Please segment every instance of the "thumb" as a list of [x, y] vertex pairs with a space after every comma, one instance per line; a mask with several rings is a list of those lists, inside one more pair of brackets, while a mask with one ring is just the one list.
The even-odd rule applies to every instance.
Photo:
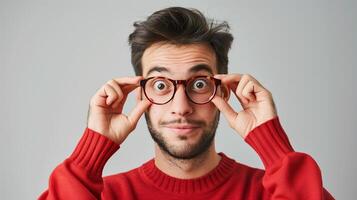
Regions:
[[143, 114], [152, 103], [146, 99], [143, 100], [138, 102], [134, 109], [129, 113], [128, 118], [129, 121], [132, 127], [135, 127], [142, 114]]
[[142, 91], [141, 87], [139, 87], [135, 89], [136, 99], [137, 104], [139, 102], [142, 100]]
[[232, 128], [235, 120], [238, 114], [239, 113], [235, 112], [233, 108], [221, 97], [216, 95], [212, 100], [212, 101], [221, 112], [222, 112], [229, 123]]

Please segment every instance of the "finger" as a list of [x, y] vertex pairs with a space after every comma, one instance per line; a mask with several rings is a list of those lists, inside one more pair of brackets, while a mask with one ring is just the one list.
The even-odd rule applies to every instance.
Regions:
[[219, 79], [220, 79], [222, 84], [232, 87], [231, 86], [237, 85], [238, 83], [241, 79], [242, 75], [240, 74], [218, 74], [213, 77]]
[[228, 84], [228, 86], [231, 90], [235, 92], [239, 83], [240, 82], [236, 82]]
[[119, 102], [123, 99], [124, 95], [121, 88], [120, 87], [116, 81], [112, 79], [113, 80], [108, 81], [107, 84], [109, 84], [113, 89], [114, 87], [114, 89], [118, 95], [117, 102]]
[[241, 104], [244, 102], [245, 103], [247, 103], [247, 99], [240, 95], [238, 95], [237, 90], [238, 85], [241, 84], [242, 78], [245, 75], [239, 74], [218, 74], [214, 76], [215, 78], [220, 79], [222, 84], [228, 86], [232, 91], [238, 99]]
[[116, 78], [112, 79], [115, 80], [120, 86], [131, 85], [135, 85], [139, 86], [140, 84], [140, 80], [144, 79], [143, 78], [142, 76], [136, 76], [132, 77], [124, 77]]
[[111, 106], [113, 110], [113, 113], [119, 114], [122, 113], [123, 108], [127, 98], [125, 95], [121, 101], [118, 101], [118, 100], [114, 102]]
[[238, 96], [236, 93], [236, 89], [231, 88], [232, 93], [233, 93], [238, 100], [241, 105], [244, 105], [246, 102], [243, 103], [242, 99], [239, 97]]
[[231, 91], [230, 88], [225, 85], [221, 84], [217, 91], [218, 94], [226, 101], [228, 101], [229, 100]]
[[[134, 90], [135, 88], [139, 87], [140, 81], [143, 78], [140, 76], [136, 76], [138, 77], [129, 77], [119, 78], [113, 79], [107, 82], [107, 84], [111, 85], [116, 91], [118, 94], [118, 98], [114, 103], [111, 107], [120, 113], [124, 104], [123, 102], [125, 102], [128, 94]], [[123, 83], [121, 84], [121, 86], [119, 82]]]
[[212, 99], [212, 101], [216, 106], [224, 115], [231, 126], [234, 124], [234, 120], [235, 120], [238, 114], [238, 113], [234, 111], [234, 110], [222, 97], [216, 96]]
[[124, 95], [126, 95], [130, 93], [137, 88], [140, 87], [140, 81], [139, 84], [135, 84], [125, 85], [121, 86], [122, 92], [123, 90]]
[[249, 77], [245, 76], [243, 76], [238, 85], [235, 91], [234, 91], [243, 104], [247, 104], [248, 103], [248, 99], [247, 98], [243, 96], [242, 92], [246, 85], [249, 81]]
[[240, 80], [242, 76], [242, 74], [238, 74], [238, 73], [236, 74], [218, 74], [214, 75], [214, 78], [220, 79], [221, 81], [226, 82], [236, 82], [240, 81]]
[[248, 101], [255, 101], [256, 99], [254, 89], [254, 87], [258, 87], [254, 85], [256, 84], [251, 80], [245, 85], [245, 86], [242, 91], [242, 95], [246, 98], [250, 100]]
[[145, 99], [141, 101], [140, 101], [130, 113], [129, 112], [128, 119], [129, 121], [133, 127], [136, 126], [136, 125], [138, 121], [142, 115], [152, 103], [149, 101]]
[[118, 84], [122, 91], [124, 95], [129, 93], [136, 88], [140, 86], [140, 81], [144, 78], [141, 76], [136, 76], [132, 77], [123, 77], [111, 79], [114, 81]]
[[136, 97], [136, 101], [138, 102], [142, 100], [142, 91], [140, 87], [135, 89]]
[[107, 84], [106, 83], [103, 87], [102, 91], [101, 89], [99, 95], [102, 97], [106, 98], [106, 103], [108, 106], [112, 104], [112, 102], [114, 102], [118, 97], [117, 93], [115, 92], [114, 88]]

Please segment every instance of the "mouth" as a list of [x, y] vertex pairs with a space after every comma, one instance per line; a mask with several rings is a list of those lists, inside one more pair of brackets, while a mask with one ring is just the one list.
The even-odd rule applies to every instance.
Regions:
[[171, 132], [173, 132], [177, 134], [182, 134], [186, 135], [192, 133], [197, 129], [199, 128], [198, 126], [188, 125], [170, 125], [166, 126], [163, 126]]

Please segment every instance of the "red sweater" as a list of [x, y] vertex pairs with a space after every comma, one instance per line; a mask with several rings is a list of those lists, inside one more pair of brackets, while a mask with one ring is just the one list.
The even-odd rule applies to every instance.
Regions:
[[314, 160], [307, 154], [295, 152], [289, 143], [288, 138], [280, 124], [279, 119], [275, 118], [264, 123], [251, 131], [245, 140], [258, 154], [262, 160], [266, 170], [253, 168], [237, 162], [220, 152], [222, 158], [217, 167], [207, 174], [199, 178], [193, 179], [180, 179], [168, 176], [156, 167], [152, 159], [141, 166], [128, 172], [116, 174], [102, 178], [102, 171], [108, 159], [119, 149], [119, 145], [102, 135], [87, 128], [84, 134], [72, 155], [56, 168], [51, 175], [49, 183], [49, 189], [40, 196], [39, 200], [50, 199], [80, 200], [97, 199], [122, 199], [126, 200], [143, 199], [167, 200], [171, 199], [182, 200], [203, 200], [214, 199], [218, 200], [243, 199], [300, 199], [307, 200], [334, 199], [323, 187], [320, 169]]

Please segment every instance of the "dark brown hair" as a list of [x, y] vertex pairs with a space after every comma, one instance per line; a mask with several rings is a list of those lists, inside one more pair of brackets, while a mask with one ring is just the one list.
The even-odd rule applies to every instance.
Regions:
[[129, 43], [131, 47], [131, 61], [135, 71], [136, 75], [142, 75], [142, 62], [141, 62], [144, 51], [154, 43], [159, 42], [166, 42], [179, 45], [183, 44], [206, 43], [210, 45], [215, 52], [217, 61], [217, 69], [218, 73], [227, 73], [228, 71], [227, 67], [228, 63], [228, 52], [234, 37], [229, 32], [230, 27], [226, 22], [216, 23], [212, 20], [208, 19], [199, 11], [195, 9], [190, 9], [179, 7], [170, 7], [156, 12], [151, 15], [144, 21], [135, 22], [134, 24], [135, 30], [129, 36]]

